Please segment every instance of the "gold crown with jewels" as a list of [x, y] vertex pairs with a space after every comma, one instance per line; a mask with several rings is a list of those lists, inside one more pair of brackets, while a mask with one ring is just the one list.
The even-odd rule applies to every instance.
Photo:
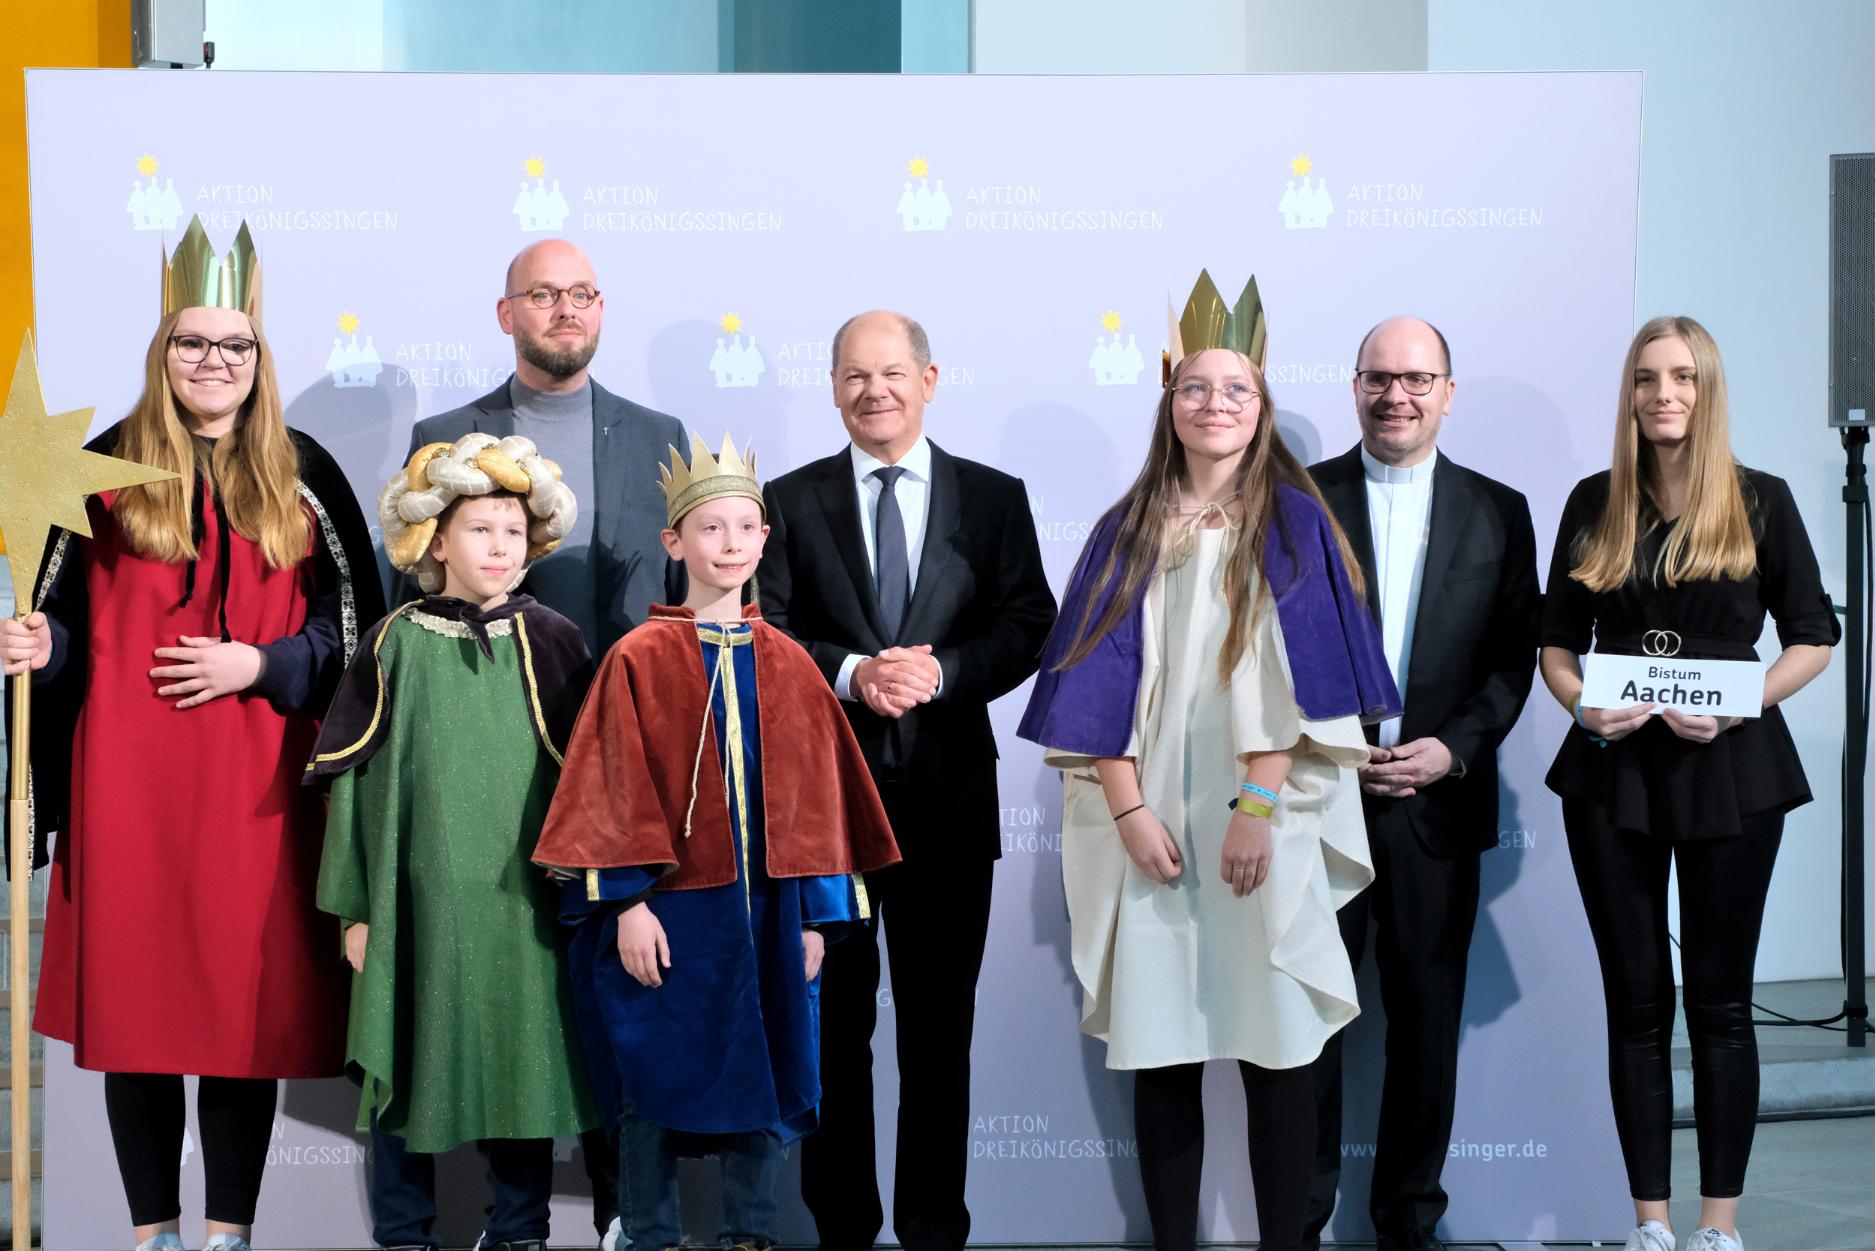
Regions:
[[700, 436], [692, 432], [692, 459], [687, 467], [676, 447], [670, 445], [670, 466], [660, 465], [660, 485], [667, 499], [667, 525], [674, 530], [682, 517], [706, 500], [731, 495], [744, 496], [762, 504], [763, 498], [755, 473], [755, 456], [738, 454], [732, 438], [726, 432], [720, 453], [714, 456]]
[[199, 215], [193, 217], [179, 244], [163, 262], [162, 316], [193, 307], [213, 307], [239, 310], [257, 319], [260, 315], [261, 297], [260, 267], [247, 223], [243, 222], [226, 256], [216, 255]]
[[1262, 369], [1266, 359], [1268, 326], [1255, 275], [1250, 277], [1234, 305], [1227, 305], [1207, 270], [1202, 270], [1181, 316], [1174, 318], [1168, 297], [1168, 350], [1163, 366], [1164, 381], [1168, 386], [1172, 367], [1187, 355], [1210, 348], [1225, 348], [1242, 353]]

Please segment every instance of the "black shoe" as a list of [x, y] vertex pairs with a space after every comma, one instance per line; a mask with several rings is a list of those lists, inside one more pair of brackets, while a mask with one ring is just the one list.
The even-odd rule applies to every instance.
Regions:
[[1400, 1234], [1380, 1235], [1377, 1242], [1376, 1251], [1446, 1251], [1445, 1245], [1436, 1235], [1432, 1227], [1416, 1226]]
[[483, 1244], [482, 1251], [548, 1251], [547, 1244], [544, 1240], [534, 1239], [524, 1239]]

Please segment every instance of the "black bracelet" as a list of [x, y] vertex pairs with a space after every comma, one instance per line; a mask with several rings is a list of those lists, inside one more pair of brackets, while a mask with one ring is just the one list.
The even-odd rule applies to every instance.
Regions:
[[1124, 817], [1147, 807], [1143, 802], [1114, 815], [1110, 818], [1116, 823]]

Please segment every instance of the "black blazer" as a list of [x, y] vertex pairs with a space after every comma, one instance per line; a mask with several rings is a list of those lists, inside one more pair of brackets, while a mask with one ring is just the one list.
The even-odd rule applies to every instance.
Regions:
[[[764, 492], [771, 533], [758, 572], [763, 615], [805, 646], [831, 685], [849, 654], [871, 655], [894, 644], [930, 644], [944, 676], [940, 696], [893, 722], [856, 700], [843, 703], [873, 774], [885, 784], [896, 833], [908, 860], [950, 854], [993, 858], [1000, 854], [995, 745], [987, 706], [1033, 674], [1057, 610], [1043, 567], [1023, 482], [988, 466], [951, 456], [933, 443], [927, 520], [917, 581], [898, 640], [884, 637], [867, 557], [849, 448], [770, 481]], [[897, 735], [898, 766], [888, 769], [882, 761], [889, 736]]]
[[[1429, 535], [1408, 671], [1398, 683], [1405, 703], [1400, 740], [1438, 737], [1464, 765], [1463, 776], [1448, 776], [1402, 801], [1363, 794], [1370, 825], [1411, 829], [1429, 853], [1444, 858], [1497, 845], [1499, 805], [1497, 747], [1515, 724], [1531, 688], [1536, 660], [1540, 598], [1532, 520], [1523, 494], [1459, 465], [1441, 453], [1434, 470]], [[1359, 446], [1309, 470], [1346, 533], [1367, 578], [1369, 607], [1380, 621], [1371, 526]]]
[[[595, 656], [602, 656], [616, 640], [646, 618], [652, 603], [681, 603], [686, 593], [682, 566], [669, 560], [659, 539], [666, 520], [666, 503], [657, 483], [657, 465], [668, 460], [668, 447], [678, 447], [688, 455], [689, 441], [679, 420], [611, 394], [594, 380], [592, 384], [593, 422], [592, 460], [596, 499], [579, 501], [580, 507], [592, 509], [593, 527], [591, 577], [598, 637], [587, 641]], [[418, 421], [412, 430], [411, 453], [432, 442], [450, 442], [475, 431], [505, 439], [514, 433], [514, 413], [509, 384], [505, 380], [495, 390], [463, 407]], [[414, 578], [393, 576], [393, 601], [404, 602], [421, 596]]]

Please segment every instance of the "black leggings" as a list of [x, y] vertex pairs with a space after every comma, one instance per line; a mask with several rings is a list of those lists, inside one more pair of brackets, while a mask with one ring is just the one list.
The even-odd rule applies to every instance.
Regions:
[[[104, 1078], [106, 1109], [133, 1226], [156, 1225], [180, 1218], [179, 1184], [186, 1114], [183, 1077], [166, 1074], [105, 1073]], [[275, 1079], [199, 1078], [197, 1121], [206, 1180], [205, 1219], [244, 1227], [253, 1223], [267, 1155], [277, 1094]]]
[[1741, 1195], [1757, 1118], [1760, 1068], [1749, 1000], [1764, 907], [1781, 835], [1782, 814], [1745, 818], [1739, 836], [1676, 843], [1611, 826], [1600, 809], [1580, 801], [1565, 801], [1564, 818], [1571, 855], [1602, 972], [1609, 1037], [1609, 1073], [1614, 1115], [1634, 1200], [1669, 1199], [1672, 1105], [1670, 1051], [1675, 1009], [1673, 960], [1667, 925], [1668, 872], [1676, 872], [1681, 902], [1680, 965], [1693, 1062], [1695, 1117], [1702, 1197], [1729, 1198]]
[[[1268, 1069], [1238, 1061], [1247, 1107], [1248, 1144], [1261, 1251], [1299, 1251], [1302, 1243], [1317, 1124], [1312, 1068]], [[1136, 1071], [1134, 1106], [1143, 1187], [1156, 1251], [1192, 1251], [1196, 1243], [1204, 1131], [1202, 1096], [1203, 1064], [1193, 1063]]]

